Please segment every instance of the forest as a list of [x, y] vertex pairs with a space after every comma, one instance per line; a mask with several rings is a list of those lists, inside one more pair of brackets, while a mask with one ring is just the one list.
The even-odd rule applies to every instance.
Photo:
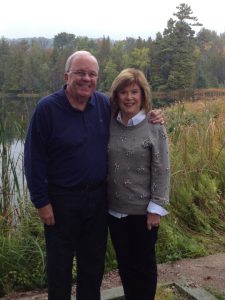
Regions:
[[[37, 38], [9, 40], [3, 37], [0, 40], [0, 91], [7, 93], [19, 93], [23, 92], [44, 93], [53, 91], [63, 86], [63, 78], [65, 61], [70, 54], [77, 50], [87, 50], [91, 52], [97, 57], [100, 67], [98, 89], [107, 93], [115, 76], [125, 67], [135, 67], [141, 69], [145, 74], [151, 86], [153, 91], [163, 91], [183, 89], [225, 88], [225, 32], [219, 35], [213, 30], [206, 29], [198, 22], [198, 18], [194, 16], [191, 7], [183, 3], [176, 7], [177, 10], [168, 21], [163, 33], [158, 32], [154, 40], [150, 37], [146, 40], [140, 37], [136, 39], [128, 37], [124, 40], [111, 40], [109, 36], [96, 39], [91, 39], [85, 36], [77, 36], [71, 33], [61, 32], [52, 39], [41, 37]], [[200, 29], [196, 35], [195, 28]]]

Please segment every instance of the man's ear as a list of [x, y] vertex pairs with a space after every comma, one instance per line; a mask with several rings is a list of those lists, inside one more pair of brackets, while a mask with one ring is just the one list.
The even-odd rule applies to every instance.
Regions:
[[67, 83], [68, 79], [68, 73], [64, 73], [64, 79]]

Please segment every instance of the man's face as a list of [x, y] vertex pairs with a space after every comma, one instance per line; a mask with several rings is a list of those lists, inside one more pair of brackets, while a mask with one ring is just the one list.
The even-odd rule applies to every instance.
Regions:
[[70, 96], [79, 100], [87, 101], [91, 96], [96, 89], [97, 82], [98, 76], [98, 67], [97, 63], [93, 57], [85, 55], [84, 55], [73, 59], [72, 64], [71, 62], [70, 70], [65, 74], [65, 78], [67, 85], [67, 91]]

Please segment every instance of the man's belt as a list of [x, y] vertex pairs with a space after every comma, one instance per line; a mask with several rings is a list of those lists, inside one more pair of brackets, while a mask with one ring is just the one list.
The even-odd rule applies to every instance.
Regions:
[[103, 180], [95, 183], [83, 184], [75, 186], [67, 187], [62, 187], [57, 185], [51, 184], [50, 183], [50, 188], [51, 190], [51, 186], [54, 190], [58, 190], [57, 189], [62, 191], [62, 190], [74, 192], [72, 191], [87, 191], [87, 192], [96, 190], [97, 189], [106, 184], [106, 180]]

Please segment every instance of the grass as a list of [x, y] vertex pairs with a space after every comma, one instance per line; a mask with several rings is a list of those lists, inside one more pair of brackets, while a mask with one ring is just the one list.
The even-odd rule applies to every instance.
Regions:
[[[170, 213], [167, 217], [163, 218], [158, 243], [158, 257], [160, 263], [166, 260], [174, 260], [185, 257], [193, 257], [202, 256], [215, 251], [220, 244], [223, 248], [225, 244], [225, 240], [223, 233], [225, 229], [225, 116], [225, 99], [219, 99], [205, 102], [201, 101], [194, 103], [179, 103], [165, 111], [167, 122], [167, 130], [169, 134], [170, 146], [171, 172], [171, 188], [169, 209]], [[216, 246], [213, 250], [212, 244]]]
[[221, 293], [220, 293], [214, 289], [208, 288], [210, 289], [207, 289], [209, 293], [210, 293], [216, 297], [216, 299], [221, 300], [225, 300], [225, 295]]
[[157, 288], [156, 299], [154, 300], [189, 300], [194, 299], [186, 293], [177, 288], [175, 285], [171, 284], [171, 285], [164, 286], [160, 286]]
[[[156, 296], [155, 295], [155, 300], [190, 300], [194, 298], [188, 295], [188, 294], [177, 287], [176, 285], [171, 284], [169, 285], [162, 285], [157, 287]], [[114, 298], [114, 300], [121, 300], [125, 299], [124, 296], [122, 296]]]

